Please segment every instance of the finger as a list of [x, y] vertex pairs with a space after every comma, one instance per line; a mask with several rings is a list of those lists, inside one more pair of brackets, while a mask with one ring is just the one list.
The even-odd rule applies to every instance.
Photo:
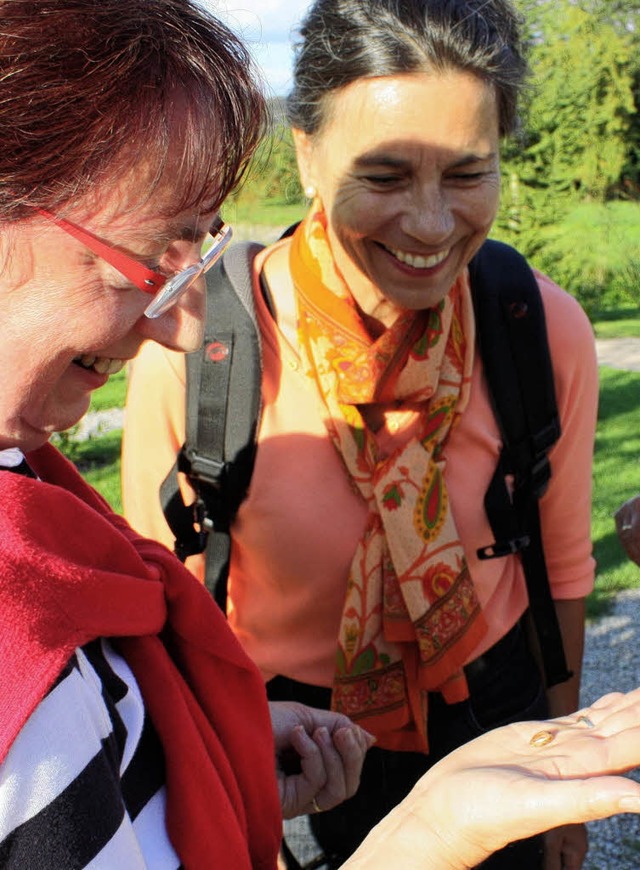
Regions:
[[317, 742], [307, 733], [302, 725], [298, 725], [291, 731], [291, 745], [297, 753], [300, 759], [301, 773], [290, 778], [300, 793], [300, 799], [307, 803], [311, 802], [314, 796], [324, 788], [328, 775], [321, 750]]
[[348, 795], [345, 777], [345, 766], [340, 753], [334, 744], [333, 738], [325, 726], [314, 731], [313, 739], [319, 749], [326, 776], [324, 786], [316, 795], [316, 801], [323, 811], [332, 808], [345, 800]]
[[[542, 832], [555, 823], [568, 824], [575, 822], [586, 822], [608, 817], [621, 812], [629, 812], [640, 813], [640, 784], [624, 778], [607, 776], [583, 780], [558, 780], [540, 784], [539, 798], [533, 803], [528, 804], [530, 808], [529, 821], [532, 825], [525, 835], [530, 836]], [[514, 812], [518, 812], [517, 801], [513, 801]]]
[[580, 870], [588, 850], [588, 838], [586, 828], [583, 824], [569, 824], [556, 829], [545, 834], [545, 847], [555, 848], [561, 870]]
[[325, 726], [318, 728], [310, 738], [302, 726], [298, 726], [291, 732], [291, 743], [300, 757], [301, 773], [288, 778], [287, 785], [290, 791], [295, 791], [295, 802], [298, 813], [311, 813], [332, 808], [343, 801], [347, 797], [344, 776], [343, 764], [339, 753], [333, 744], [332, 738]]
[[362, 768], [368, 747], [368, 742], [361, 736], [356, 733], [361, 729], [345, 728], [334, 733], [334, 743], [340, 755], [343, 765], [346, 797], [352, 797], [358, 789]]
[[550, 846], [545, 845], [544, 860], [544, 870], [563, 870], [562, 859], [555, 842]]

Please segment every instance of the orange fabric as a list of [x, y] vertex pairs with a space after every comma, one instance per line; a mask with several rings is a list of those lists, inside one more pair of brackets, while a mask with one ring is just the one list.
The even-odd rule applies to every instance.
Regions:
[[264, 687], [255, 668], [240, 647], [208, 594], [163, 546], [138, 536], [82, 479], [73, 466], [48, 444], [26, 457], [41, 481], [4, 471], [0, 472], [0, 492], [5, 509], [0, 514], [0, 591], [3, 599], [0, 609], [0, 759], [4, 757], [16, 735], [77, 648], [98, 637], [109, 637], [130, 665], [164, 750], [167, 799], [167, 832], [185, 868], [195, 870], [210, 866], [255, 870], [274, 870], [282, 825], [274, 769], [274, 749]]
[[[359, 316], [355, 302], [334, 267], [322, 212], [312, 213], [297, 229], [290, 247], [289, 262], [296, 293], [301, 354], [307, 375], [317, 388], [326, 413], [325, 420], [331, 439], [368, 508], [367, 524], [352, 561], [339, 635], [332, 707], [352, 717], [377, 736], [380, 746], [409, 751], [427, 751], [427, 692], [438, 690], [452, 703], [469, 696], [462, 665], [487, 629], [450, 510], [443, 475], [442, 451], [468, 400], [474, 341], [472, 306], [468, 285], [461, 280], [435, 310], [403, 313], [378, 339], [372, 340]], [[412, 401], [419, 417], [418, 434], [390, 456], [380, 456], [375, 436], [365, 419], [367, 405]]]
[[[235, 521], [230, 578], [230, 625], [266, 680], [278, 673], [314, 685], [332, 686], [335, 667], [335, 651], [347, 580], [355, 550], [369, 516], [363, 498], [352, 487], [327, 432], [316, 393], [301, 370], [297, 346], [283, 336], [262, 298], [257, 277], [261, 262], [257, 262], [254, 291], [263, 349], [263, 404], [257, 456], [251, 487]], [[545, 309], [563, 436], [552, 451], [553, 480], [541, 503], [541, 518], [552, 592], [557, 599], [578, 599], [591, 592], [594, 572], [590, 538], [591, 466], [598, 386], [593, 333], [589, 322], [575, 300], [546, 277], [537, 273]], [[481, 504], [498, 457], [500, 438], [486, 389], [480, 355], [475, 354], [469, 403], [444, 449], [444, 475], [453, 514], [489, 629], [469, 656], [469, 662], [494, 644], [514, 625], [526, 607], [526, 591], [519, 560], [513, 556], [481, 563], [476, 556], [476, 549], [494, 540]], [[181, 355], [148, 342], [131, 368], [123, 456], [123, 495], [126, 514], [134, 526], [146, 534], [173, 544], [157, 499], [158, 487], [184, 438], [184, 362]], [[412, 436], [416, 414], [404, 404], [386, 413], [383, 427], [377, 434], [378, 450], [390, 454]], [[270, 287], [276, 308], [280, 307], [284, 288], [275, 283]], [[190, 564], [202, 577], [202, 559], [194, 557]], [[285, 240], [274, 249], [286, 249], [291, 242]]]

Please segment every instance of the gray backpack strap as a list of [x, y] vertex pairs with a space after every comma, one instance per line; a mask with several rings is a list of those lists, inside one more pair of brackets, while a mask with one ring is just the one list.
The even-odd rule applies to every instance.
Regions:
[[[226, 582], [230, 551], [229, 528], [249, 486], [255, 458], [255, 440], [260, 411], [262, 370], [260, 338], [253, 302], [252, 263], [262, 246], [256, 243], [237, 243], [229, 248], [222, 258], [207, 274], [207, 316], [202, 349], [187, 356], [186, 440], [175, 465], [161, 487], [161, 501], [166, 518], [176, 537], [175, 549], [180, 558], [206, 550], [206, 585], [223, 608], [226, 601]], [[198, 496], [192, 505], [185, 505], [178, 487], [177, 471], [185, 473]]]

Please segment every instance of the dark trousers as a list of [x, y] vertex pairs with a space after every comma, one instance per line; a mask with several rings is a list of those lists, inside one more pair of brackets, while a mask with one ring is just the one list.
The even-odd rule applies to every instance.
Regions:
[[[311, 827], [325, 857], [325, 865], [333, 870], [341, 866], [359, 845], [372, 827], [403, 799], [423, 773], [452, 750], [491, 729], [514, 721], [545, 718], [547, 714], [546, 699], [538, 668], [530, 652], [519, 623], [490, 650], [465, 668], [470, 691], [469, 700], [456, 704], [446, 704], [438, 692], [430, 695], [428, 725], [430, 754], [394, 752], [372, 747], [365, 760], [359, 790], [353, 797], [334, 809], [309, 816]], [[511, 844], [481, 864], [483, 870], [540, 870], [543, 858], [542, 837], [537, 837]], [[293, 700], [326, 710], [330, 704], [330, 690], [276, 677], [266, 685], [270, 700]], [[290, 870], [297, 870], [296, 862], [290, 858]]]

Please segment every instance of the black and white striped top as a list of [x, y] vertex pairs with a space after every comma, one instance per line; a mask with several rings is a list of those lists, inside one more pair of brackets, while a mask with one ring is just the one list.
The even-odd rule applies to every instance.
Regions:
[[144, 870], [176, 870], [181, 864], [166, 834], [165, 819], [164, 760], [159, 740], [147, 717], [135, 678], [124, 660], [106, 640], [96, 640], [77, 651], [58, 680], [24, 726], [0, 769], [0, 867], [24, 870]]

